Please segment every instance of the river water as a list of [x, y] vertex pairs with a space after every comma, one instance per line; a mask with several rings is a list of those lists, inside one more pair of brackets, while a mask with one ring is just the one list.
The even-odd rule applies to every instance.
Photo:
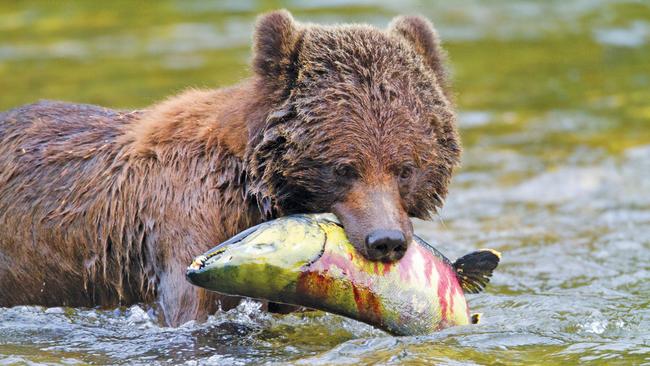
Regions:
[[227, 1], [163, 1], [141, 5], [130, 2], [1, 2], [0, 10], [0, 110], [45, 98], [93, 103], [114, 107], [142, 107], [188, 86], [224, 86], [248, 75], [251, 24], [258, 12], [284, 6], [290, 8], [298, 19], [319, 22], [368, 22], [382, 27], [397, 13], [423, 14], [435, 22], [449, 52], [465, 149], [462, 168], [456, 176], [445, 208], [434, 222], [416, 222], [416, 232], [452, 258], [486, 246], [503, 252], [503, 260], [486, 292], [468, 297], [472, 311], [484, 313], [481, 325], [450, 328], [427, 337], [394, 337], [355, 321], [319, 312], [280, 316], [261, 312], [257, 304], [249, 300], [233, 311], [217, 313], [205, 323], [166, 329], [152, 320], [148, 307], [140, 306], [112, 310], [28, 307], [0, 308], [0, 364], [298, 364], [429, 364], [452, 365], [537, 364], [650, 365], [650, 63], [650, 4], [643, 1], [492, 1], [464, 0], [425, 4], [414, 1]]

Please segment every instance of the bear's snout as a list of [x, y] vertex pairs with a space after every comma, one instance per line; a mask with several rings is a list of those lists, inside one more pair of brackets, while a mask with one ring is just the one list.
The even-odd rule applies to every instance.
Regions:
[[389, 180], [383, 184], [366, 183], [361, 181], [354, 184], [349, 191], [344, 200], [333, 205], [333, 210], [343, 225], [350, 241], [359, 253], [373, 261], [391, 262], [401, 259], [404, 255], [412, 238], [413, 231], [411, 222], [402, 204], [397, 185]]
[[366, 250], [369, 259], [376, 261], [392, 262], [401, 259], [406, 251], [407, 247], [406, 238], [403, 232], [399, 230], [384, 230], [381, 229], [373, 231], [367, 235], [365, 240]]

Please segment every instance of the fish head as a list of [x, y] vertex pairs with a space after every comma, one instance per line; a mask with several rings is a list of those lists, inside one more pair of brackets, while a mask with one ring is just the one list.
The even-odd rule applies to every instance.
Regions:
[[[285, 286], [291, 285], [296, 279], [294, 275], [303, 267], [315, 260], [322, 254], [326, 239], [326, 234], [317, 222], [329, 216], [335, 221], [334, 215], [293, 215], [257, 225], [246, 230], [195, 258], [186, 271], [186, 279], [193, 284], [214, 291], [230, 295], [253, 297], [268, 297], [273, 288], [277, 293]], [[248, 293], [241, 293], [245, 288]]]

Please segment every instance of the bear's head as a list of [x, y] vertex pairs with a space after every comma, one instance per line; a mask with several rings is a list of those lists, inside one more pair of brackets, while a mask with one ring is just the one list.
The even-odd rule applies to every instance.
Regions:
[[334, 212], [340, 219], [350, 240], [358, 251], [371, 260], [392, 261], [401, 258], [412, 238], [413, 230], [409, 216], [427, 219], [442, 206], [454, 167], [458, 164], [461, 151], [452, 104], [447, 94], [444, 55], [432, 25], [422, 17], [397, 17], [385, 32], [367, 25], [320, 26], [296, 23], [287, 11], [278, 11], [261, 16], [257, 24], [254, 40], [254, 71], [269, 111], [257, 126], [252, 127], [247, 156], [248, 189], [267, 218], [294, 213]]

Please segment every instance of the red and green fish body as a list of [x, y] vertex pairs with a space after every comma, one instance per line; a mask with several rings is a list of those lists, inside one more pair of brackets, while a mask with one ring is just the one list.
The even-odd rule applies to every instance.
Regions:
[[313, 308], [326, 309], [336, 309], [336, 313], [368, 323], [396, 334], [426, 334], [452, 325], [465, 325], [470, 323], [469, 311], [462, 288], [450, 263], [416, 241], [409, 248], [402, 259], [395, 263], [371, 262], [356, 252], [348, 241], [337, 237], [345, 233], [333, 224], [322, 224], [328, 237], [323, 254], [315, 261], [302, 269], [297, 282], [297, 292], [304, 299], [301, 305]]

